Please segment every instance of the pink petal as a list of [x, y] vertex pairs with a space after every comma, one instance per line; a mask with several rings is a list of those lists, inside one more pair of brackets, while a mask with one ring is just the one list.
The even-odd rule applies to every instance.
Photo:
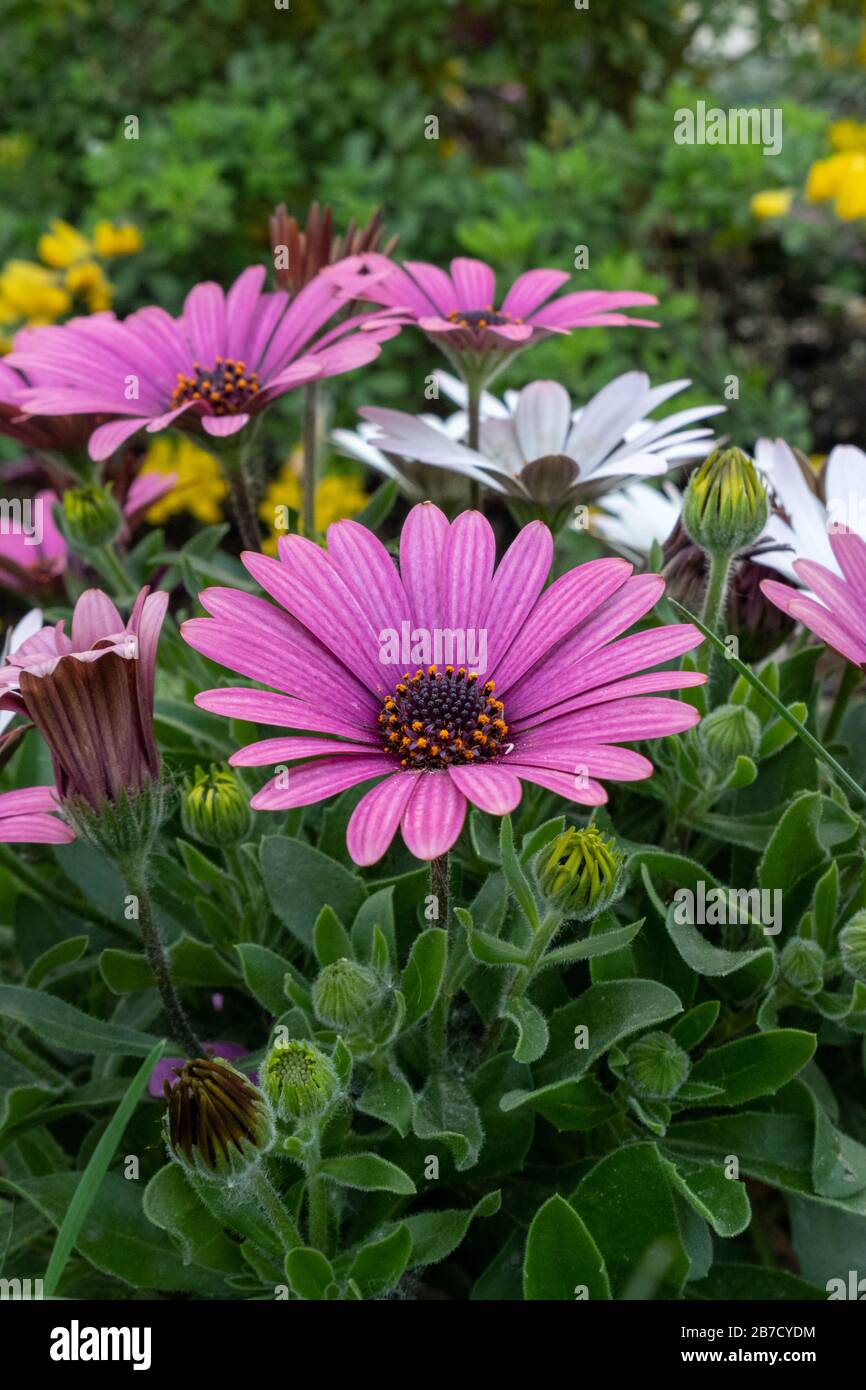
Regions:
[[400, 541], [400, 568], [403, 585], [411, 606], [411, 615], [415, 625], [433, 631], [440, 621], [442, 612], [440, 581], [442, 559], [450, 526], [443, 513], [432, 502], [422, 502], [411, 509], [403, 525]]
[[451, 274], [458, 302], [456, 307], [468, 312], [485, 309], [493, 307], [495, 295], [495, 277], [491, 268], [485, 263], [479, 260], [466, 258], [457, 258], [451, 261]]
[[464, 511], [457, 516], [447, 535], [442, 560], [442, 595], [443, 609], [438, 626], [463, 631], [479, 628], [483, 616], [488, 610], [490, 590], [495, 560], [495, 540], [492, 527], [479, 511]]
[[72, 622], [72, 643], [75, 651], [84, 652], [92, 648], [98, 640], [115, 636], [126, 631], [126, 626], [118, 610], [112, 600], [101, 590], [93, 588], [84, 591], [75, 605]]
[[183, 328], [189, 339], [193, 358], [200, 361], [202, 368], [213, 368], [217, 356], [226, 356], [225, 334], [225, 299], [221, 289], [215, 282], [202, 282], [194, 287], [187, 296], [184, 304], [182, 320]]
[[363, 867], [378, 861], [388, 849], [396, 832], [407, 804], [414, 791], [418, 779], [424, 776], [422, 772], [401, 771], [384, 780], [365, 794], [351, 815], [347, 829], [347, 847], [352, 860]]
[[411, 853], [421, 860], [433, 860], [450, 850], [459, 836], [465, 818], [466, 800], [449, 776], [440, 772], [428, 772], [421, 775], [404, 812], [401, 824], [403, 839]]
[[[432, 264], [420, 262], [405, 262], [405, 268], [422, 292], [424, 299], [419, 298], [416, 293], [407, 302], [409, 307], [423, 315], [426, 310], [426, 298], [437, 312], [444, 317], [460, 308], [459, 296], [452, 280], [446, 272]], [[387, 285], [389, 294], [397, 294], [402, 287], [396, 280], [389, 279]], [[393, 298], [388, 301], [393, 304], [400, 303], [399, 299]]]
[[195, 704], [204, 709], [234, 719], [331, 734], [378, 745], [380, 741], [378, 731], [319, 710], [305, 701], [279, 694], [245, 687], [233, 687], [201, 692], [195, 697]]
[[217, 416], [207, 414], [201, 415], [201, 427], [209, 435], [221, 438], [228, 437], [238, 432], [247, 424], [251, 418], [249, 414], [241, 413], [234, 415]]
[[294, 761], [326, 754], [342, 755], [349, 754], [370, 754], [370, 748], [358, 743], [343, 742], [329, 738], [287, 736], [262, 740], [245, 746], [232, 754], [229, 759], [231, 766], [266, 766], [277, 763]]
[[448, 773], [461, 793], [472, 803], [484, 811], [496, 815], [509, 814], [518, 804], [521, 798], [522, 788], [518, 777], [501, 766], [479, 764], [475, 766], [449, 766]]
[[533, 521], [520, 530], [496, 569], [490, 589], [488, 607], [482, 621], [488, 632], [488, 668], [493, 671], [501, 663], [541, 592], [550, 569], [554, 548], [551, 533], [541, 521]]
[[250, 805], [254, 810], [283, 810], [306, 805], [327, 799], [359, 783], [391, 773], [395, 763], [383, 753], [377, 756], [326, 757], [278, 774], [251, 798]]
[[547, 768], [537, 767], [509, 758], [509, 769], [523, 780], [537, 784], [565, 798], [583, 805], [603, 805], [608, 799], [608, 794], [601, 784], [583, 776], [582, 771], [578, 770], [573, 774]]
[[111, 457], [122, 444], [147, 424], [147, 417], [137, 417], [132, 419], [119, 420], [97, 427], [90, 437], [88, 449], [91, 458], [98, 462]]
[[567, 273], [550, 269], [536, 269], [524, 273], [517, 279], [509, 290], [502, 305], [503, 312], [518, 318], [525, 317], [532, 312], [566, 283], [570, 277]]

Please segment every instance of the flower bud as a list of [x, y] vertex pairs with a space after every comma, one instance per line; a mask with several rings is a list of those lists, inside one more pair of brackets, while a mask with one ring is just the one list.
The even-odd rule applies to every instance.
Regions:
[[581, 919], [594, 917], [612, 904], [622, 893], [624, 860], [613, 839], [605, 839], [595, 824], [581, 829], [569, 828], [541, 850], [536, 860], [536, 871], [541, 891], [552, 905], [562, 910], [564, 916]]
[[164, 1133], [170, 1156], [191, 1174], [210, 1180], [216, 1180], [239, 1176], [254, 1166], [272, 1145], [274, 1133], [270, 1109], [261, 1091], [245, 1076], [221, 1058], [205, 1059], [199, 1058], [173, 1069], [178, 1080], [172, 1086], [167, 1078], [163, 1084], [168, 1107], [164, 1121]]
[[631, 1045], [626, 1054], [629, 1082], [637, 1095], [645, 1099], [664, 1100], [672, 1098], [684, 1083], [689, 1075], [691, 1064], [688, 1055], [670, 1035], [660, 1031], [646, 1034]]
[[845, 971], [856, 979], [866, 983], [866, 908], [854, 915], [840, 933], [838, 940], [842, 963]]
[[195, 781], [186, 787], [181, 806], [181, 818], [184, 832], [206, 845], [218, 848], [239, 844], [248, 834], [253, 819], [247, 794], [229, 768], [219, 768], [212, 765], [208, 773], [196, 766]]
[[279, 1118], [286, 1121], [315, 1117], [324, 1113], [339, 1092], [340, 1084], [335, 1070], [329, 1058], [311, 1043], [298, 1040], [291, 1040], [285, 1043], [274, 1045], [266, 1058], [262, 1073], [262, 1085]]
[[816, 994], [822, 989], [824, 982], [824, 971], [825, 955], [820, 945], [811, 939], [796, 937], [787, 942], [782, 952], [780, 964], [783, 977], [788, 984], [805, 994]]
[[313, 1005], [317, 1017], [326, 1025], [338, 1029], [358, 1029], [366, 1021], [381, 992], [378, 980], [370, 968], [344, 958], [325, 965], [314, 982], [312, 992]]
[[75, 547], [96, 548], [106, 545], [112, 541], [120, 529], [122, 517], [119, 507], [109, 491], [101, 486], [88, 485], [80, 488], [67, 490], [63, 496], [63, 508], [67, 534], [70, 541]]
[[738, 448], [717, 449], [692, 473], [684, 500], [682, 519], [686, 530], [693, 540], [706, 551], [732, 555], [753, 543], [761, 534], [768, 520], [769, 508], [765, 489], [752, 462]]
[[756, 713], [743, 705], [726, 704], [718, 707], [705, 716], [699, 727], [698, 736], [711, 762], [723, 769], [732, 767], [740, 755], [756, 758], [761, 738], [761, 726]]

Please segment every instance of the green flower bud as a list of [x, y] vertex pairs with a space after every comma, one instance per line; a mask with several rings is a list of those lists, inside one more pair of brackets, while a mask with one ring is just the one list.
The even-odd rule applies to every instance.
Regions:
[[357, 1029], [363, 1025], [380, 996], [380, 985], [374, 973], [367, 967], [344, 958], [323, 967], [313, 985], [312, 996], [316, 1016], [326, 1025], [338, 1029]]
[[631, 1045], [626, 1054], [629, 1082], [637, 1095], [645, 1099], [666, 1100], [674, 1096], [687, 1079], [691, 1065], [688, 1055], [669, 1034], [662, 1032], [653, 1032], [643, 1036]]
[[212, 766], [208, 772], [197, 766], [194, 782], [186, 786], [181, 808], [181, 820], [185, 832], [202, 843], [214, 847], [226, 847], [240, 843], [248, 833], [253, 819], [247, 794], [229, 768]]
[[582, 919], [594, 917], [612, 904], [623, 891], [623, 874], [624, 860], [613, 839], [605, 839], [595, 824], [581, 829], [569, 828], [538, 853], [536, 860], [536, 871], [541, 891], [552, 905], [562, 910], [564, 916]]
[[121, 527], [122, 513], [108, 489], [94, 485], [88, 485], [80, 488], [67, 490], [63, 496], [63, 508], [67, 534], [72, 545], [87, 548], [97, 548], [108, 544], [114, 539]]
[[842, 963], [846, 972], [858, 980], [866, 983], [866, 908], [854, 915], [840, 933], [838, 940]]
[[744, 705], [724, 704], [711, 711], [702, 721], [699, 727], [698, 736], [711, 762], [723, 769], [731, 768], [740, 754], [754, 759], [758, 752], [761, 736], [761, 724], [756, 714]]
[[274, 1128], [270, 1109], [261, 1091], [245, 1076], [221, 1058], [204, 1059], [198, 1058], [174, 1070], [178, 1079], [172, 1087], [166, 1079], [164, 1089], [168, 1107], [162, 1127], [170, 1156], [191, 1174], [209, 1180], [220, 1180], [240, 1176], [257, 1163], [273, 1143]]
[[796, 937], [787, 942], [782, 952], [780, 964], [782, 975], [786, 982], [801, 992], [808, 994], [816, 994], [823, 988], [825, 955], [820, 945], [811, 939]]
[[261, 1077], [264, 1090], [281, 1120], [290, 1121], [322, 1115], [340, 1091], [339, 1079], [330, 1059], [310, 1042], [290, 1039], [287, 1043], [274, 1045], [266, 1058]]
[[684, 500], [682, 518], [684, 526], [690, 537], [705, 550], [731, 555], [755, 542], [763, 531], [769, 515], [766, 491], [753, 464], [738, 448], [723, 448], [715, 451], [692, 473]]

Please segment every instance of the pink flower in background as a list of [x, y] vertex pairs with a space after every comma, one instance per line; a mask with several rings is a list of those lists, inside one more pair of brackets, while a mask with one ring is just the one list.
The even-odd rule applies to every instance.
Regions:
[[[26, 373], [13, 369], [8, 356], [0, 360], [0, 433], [12, 437], [29, 448], [62, 453], [84, 449], [91, 434], [100, 421], [92, 416], [50, 414], [45, 416], [33, 415], [24, 405], [24, 398], [34, 387], [51, 385], [52, 375], [35, 367]], [[41, 334], [49, 329], [22, 329], [13, 339], [13, 351], [30, 355], [37, 353]]]
[[[502, 816], [520, 802], [522, 781], [532, 782], [586, 806], [607, 801], [602, 780], [636, 780], [652, 775], [649, 759], [618, 744], [681, 732], [699, 720], [693, 705], [655, 694], [701, 684], [703, 675], [676, 670], [648, 671], [700, 644], [701, 635], [692, 625], [661, 626], [623, 638], [623, 633], [655, 606], [665, 585], [656, 574], [633, 576], [630, 563], [614, 557], [579, 565], [542, 592], [554, 554], [551, 533], [538, 521], [524, 528], [495, 568], [494, 532], [481, 513], [466, 511], [451, 524], [433, 503], [413, 507], [402, 529], [399, 570], [379, 540], [359, 523], [344, 520], [328, 528], [328, 551], [297, 535], [280, 539], [279, 560], [247, 552], [242, 562], [274, 602], [230, 588], [212, 588], [199, 597], [209, 617], [186, 621], [182, 635], [199, 653], [281, 693], [238, 687], [202, 692], [196, 704], [226, 716], [301, 732], [250, 744], [230, 758], [238, 766], [301, 765], [278, 773], [251, 800], [255, 810], [281, 810], [313, 803], [375, 778], [379, 782], [362, 798], [349, 821], [348, 848], [357, 864], [373, 864], [384, 854], [399, 827], [410, 852], [426, 861], [447, 852], [460, 834], [468, 803]], [[485, 662], [410, 664], [381, 638], [406, 631], [484, 634]]]
[[377, 252], [344, 260], [333, 270], [345, 279], [345, 293], [396, 310], [402, 323], [416, 324], [439, 346], [465, 376], [475, 376], [486, 381], [518, 351], [554, 333], [566, 333], [575, 328], [624, 325], [659, 326], [653, 321], [629, 318], [618, 311], [624, 308], [657, 304], [656, 296], [636, 291], [579, 291], [554, 299], [553, 295], [569, 281], [568, 273], [552, 269], [533, 269], [518, 277], [498, 306], [494, 270], [483, 261], [460, 257], [451, 261], [450, 274], [432, 264], [408, 261], [399, 267]]
[[[226, 293], [212, 281], [199, 284], [187, 296], [182, 315], [176, 319], [157, 306], [145, 308], [120, 321], [110, 314], [100, 314], [41, 329], [5, 360], [33, 378], [35, 388], [24, 393], [22, 403], [33, 415], [103, 415], [110, 421], [94, 428], [89, 441], [90, 455], [98, 461], [107, 458], [142, 427], [153, 433], [173, 425], [220, 437], [232, 436], [275, 399], [303, 383], [347, 372], [376, 358], [382, 340], [399, 332], [399, 318], [378, 313], [345, 316], [323, 333], [326, 324], [346, 309], [339, 278], [326, 268], [291, 300], [284, 291], [264, 292], [265, 267], [249, 267]], [[366, 324], [372, 331], [363, 335], [357, 331]]]
[[53, 519], [52, 506], [58, 499], [56, 493], [47, 489], [39, 492], [32, 500], [32, 521], [38, 524], [38, 532], [28, 536], [21, 529], [12, 529], [0, 533], [0, 583], [16, 591], [35, 593], [47, 587], [65, 571], [67, 562], [67, 545]]
[[42, 628], [13, 651], [0, 671], [0, 708], [27, 716], [34, 723], [50, 748], [60, 797], [81, 796], [94, 808], [144, 786], [158, 772], [158, 755], [153, 732], [153, 701], [157, 644], [168, 601], [167, 593], [150, 594], [146, 587], [139, 594], [129, 620], [126, 624], [111, 599], [99, 589], [86, 590], [74, 607], [71, 636], [66, 634], [64, 621]]
[[52, 786], [39, 786], [0, 793], [0, 842], [39, 843], [68, 843], [75, 839], [75, 832], [60, 816], [56, 789]]
[[[148, 1081], [148, 1091], [152, 1098], [162, 1099], [164, 1095], [164, 1082], [167, 1081], [172, 1088], [178, 1078], [174, 1070], [182, 1067], [187, 1059], [180, 1057], [164, 1057], [155, 1066]], [[212, 1057], [218, 1057], [232, 1063], [249, 1054], [249, 1049], [235, 1043], [223, 1041], [214, 1041], [204, 1043], [205, 1055]], [[256, 1082], [255, 1071], [246, 1073]]]
[[783, 611], [802, 624], [853, 664], [866, 670], [866, 542], [854, 532], [841, 529], [828, 532], [829, 543], [840, 572], [840, 576], [813, 560], [799, 559], [794, 561], [793, 570], [796, 576], [815, 597], [810, 597], [776, 580], [765, 580], [760, 584], [764, 595]]

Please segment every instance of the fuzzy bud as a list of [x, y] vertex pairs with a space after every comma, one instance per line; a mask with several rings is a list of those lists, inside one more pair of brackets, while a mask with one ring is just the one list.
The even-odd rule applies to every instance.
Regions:
[[72, 545], [86, 549], [97, 548], [107, 545], [114, 539], [120, 529], [122, 517], [119, 507], [109, 491], [101, 486], [89, 485], [79, 488], [67, 490], [63, 496], [63, 509], [67, 535]]
[[536, 871], [541, 891], [552, 905], [562, 910], [564, 916], [579, 919], [594, 917], [611, 905], [623, 891], [623, 857], [612, 839], [605, 839], [596, 825], [591, 825], [583, 829], [569, 828], [538, 853], [536, 861]]
[[765, 489], [753, 464], [738, 448], [723, 448], [715, 451], [692, 473], [684, 500], [682, 518], [686, 531], [696, 543], [709, 552], [733, 555], [758, 539], [767, 523], [769, 510]]
[[711, 711], [700, 723], [698, 736], [711, 762], [724, 769], [732, 767], [740, 755], [755, 758], [758, 752], [761, 736], [761, 726], [757, 715], [745, 705], [724, 704]]
[[265, 1061], [261, 1076], [263, 1088], [280, 1119], [287, 1122], [319, 1116], [325, 1112], [339, 1093], [340, 1085], [336, 1072], [329, 1058], [311, 1043], [298, 1039], [273, 1046]]
[[198, 1058], [174, 1069], [177, 1080], [172, 1086], [166, 1078], [164, 1089], [168, 1107], [164, 1121], [164, 1135], [170, 1156], [191, 1174], [211, 1181], [238, 1177], [253, 1167], [272, 1146], [274, 1130], [270, 1109], [262, 1092], [245, 1076], [221, 1058]]
[[367, 966], [342, 958], [324, 966], [313, 984], [312, 997], [316, 1016], [329, 1027], [352, 1030], [360, 1028], [368, 1018], [380, 995], [380, 986], [374, 973]]
[[866, 908], [854, 915], [840, 933], [838, 940], [842, 963], [845, 971], [859, 981], [866, 983]]
[[637, 1095], [644, 1099], [667, 1100], [673, 1097], [687, 1079], [691, 1066], [689, 1056], [670, 1035], [660, 1031], [646, 1034], [631, 1045], [626, 1054], [629, 1082]]
[[184, 832], [206, 845], [217, 848], [235, 845], [241, 842], [249, 832], [252, 820], [247, 794], [229, 769], [212, 766], [208, 772], [196, 766], [195, 780], [186, 786], [181, 805], [181, 818]]
[[824, 983], [824, 973], [825, 955], [820, 945], [811, 939], [796, 937], [787, 942], [782, 952], [780, 963], [782, 975], [786, 982], [800, 992], [811, 995], [820, 992]]

